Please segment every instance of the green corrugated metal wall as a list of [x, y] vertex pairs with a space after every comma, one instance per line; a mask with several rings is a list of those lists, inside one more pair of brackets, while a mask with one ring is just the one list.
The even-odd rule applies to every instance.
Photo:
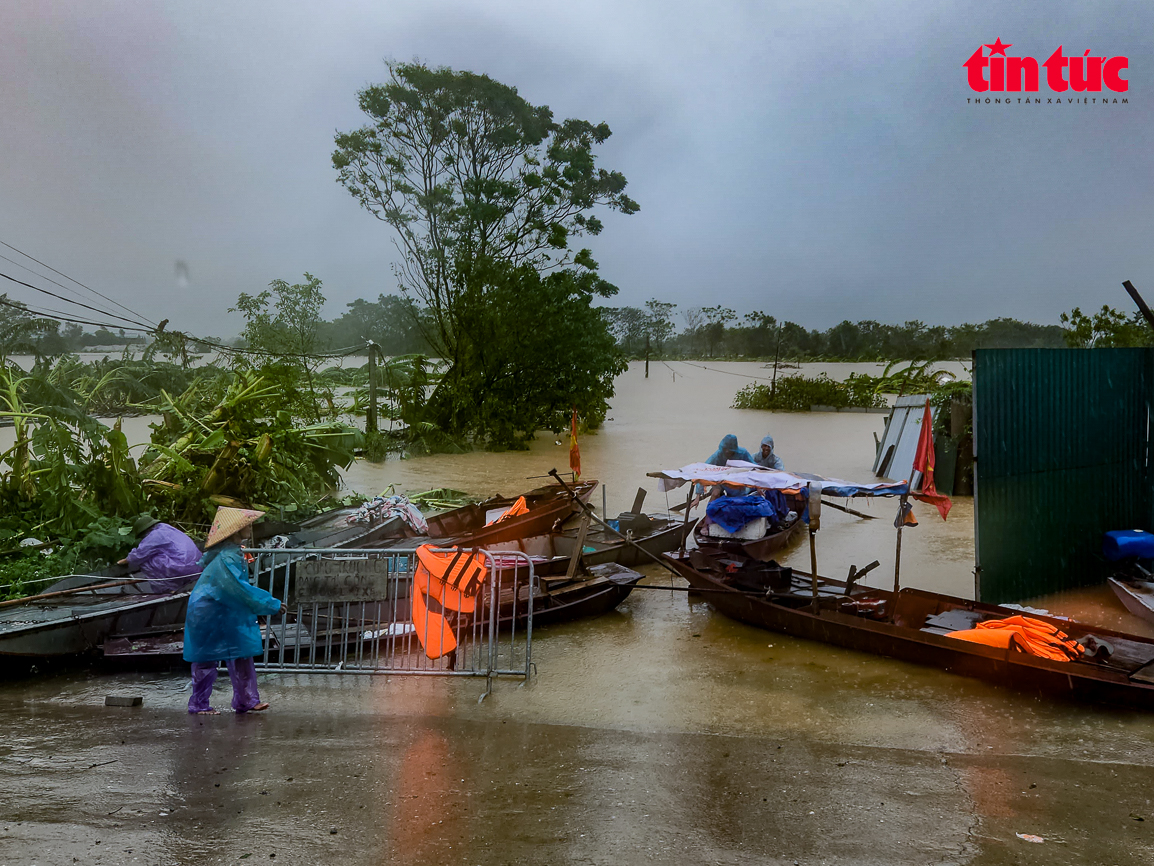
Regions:
[[1017, 349], [977, 350], [974, 354], [974, 422], [976, 499], [977, 595], [983, 602], [1019, 601], [1056, 591], [1104, 582], [1110, 569], [1100, 556], [1102, 532], [1125, 528], [1151, 528], [1149, 403], [1154, 389], [1154, 349], [1075, 350]]

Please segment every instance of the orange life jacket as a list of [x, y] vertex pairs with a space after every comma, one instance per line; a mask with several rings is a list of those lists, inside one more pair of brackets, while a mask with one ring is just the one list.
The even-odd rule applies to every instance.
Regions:
[[501, 521], [528, 513], [529, 509], [524, 496], [520, 496], [509, 509], [490, 523], [494, 524]]
[[945, 636], [1003, 649], [1013, 648], [1017, 651], [1052, 660], [1066, 662], [1078, 659], [1084, 651], [1082, 647], [1053, 625], [1030, 617], [1016, 615], [1002, 619], [980, 622], [972, 629], [951, 632]]
[[436, 551], [429, 545], [421, 545], [416, 552], [417, 566], [414, 576], [414, 588], [412, 600], [412, 621], [418, 639], [430, 659], [436, 659], [456, 649], [458, 643], [453, 628], [444, 614], [430, 609], [429, 599], [435, 599], [441, 610], [470, 614], [475, 611], [477, 598], [488, 572], [485, 556], [477, 551], [470, 553], [464, 550]]

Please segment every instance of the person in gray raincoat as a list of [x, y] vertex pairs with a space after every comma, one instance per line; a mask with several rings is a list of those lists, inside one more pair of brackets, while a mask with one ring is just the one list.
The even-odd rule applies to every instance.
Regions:
[[784, 464], [782, 460], [774, 451], [774, 441], [772, 436], [767, 435], [762, 439], [759, 453], [753, 457], [753, 461], [764, 468], [776, 470], [784, 470]]

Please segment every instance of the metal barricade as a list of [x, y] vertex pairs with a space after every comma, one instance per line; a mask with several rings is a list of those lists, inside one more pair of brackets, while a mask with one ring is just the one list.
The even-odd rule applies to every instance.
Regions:
[[[456, 648], [438, 658], [429, 658], [418, 639], [413, 607], [417, 561], [415, 549], [340, 549], [293, 548], [246, 550], [254, 557], [249, 580], [287, 604], [287, 613], [260, 618], [265, 651], [257, 666], [260, 670], [305, 673], [460, 676], [488, 678], [487, 696], [494, 677], [505, 676], [528, 679], [533, 668], [531, 656], [533, 608], [538, 582], [529, 556], [521, 552], [462, 549], [433, 549], [438, 553], [483, 554], [489, 572], [474, 599], [475, 609], [467, 613], [442, 609]], [[424, 625], [428, 626], [430, 612], [426, 605]]]

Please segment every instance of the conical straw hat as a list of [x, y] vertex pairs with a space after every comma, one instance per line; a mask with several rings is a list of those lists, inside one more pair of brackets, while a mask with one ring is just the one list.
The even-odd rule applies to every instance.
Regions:
[[240, 530], [254, 523], [266, 513], [262, 511], [219, 506], [205, 544], [206, 549], [218, 544]]

